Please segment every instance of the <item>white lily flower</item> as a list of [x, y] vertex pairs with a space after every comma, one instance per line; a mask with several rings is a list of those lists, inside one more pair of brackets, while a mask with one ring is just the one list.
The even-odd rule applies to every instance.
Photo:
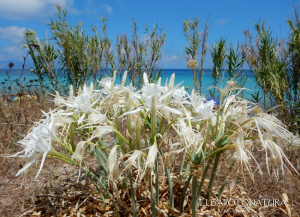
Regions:
[[[264, 145], [266, 149], [266, 157], [267, 163], [266, 161], [268, 171], [270, 174], [269, 167], [268, 158], [272, 158], [270, 159], [272, 160], [279, 161], [281, 166], [281, 171], [284, 172], [284, 169], [285, 165], [283, 160], [284, 160], [298, 173], [297, 171], [292, 164], [288, 159], [281, 148], [273, 141], [269, 138], [266, 138], [264, 141]], [[268, 150], [270, 152], [270, 156], [268, 157], [268, 153], [267, 155]]]
[[71, 109], [75, 109], [75, 111], [71, 113], [65, 114], [68, 115], [77, 114], [82, 112], [84, 114], [79, 118], [78, 123], [79, 124], [81, 124], [87, 113], [95, 111], [93, 108], [94, 105], [98, 102], [100, 98], [99, 98], [92, 103], [90, 102], [93, 100], [94, 96], [91, 92], [91, 89], [94, 87], [87, 88], [85, 84], [84, 83], [83, 90], [79, 92], [81, 92], [81, 94], [76, 97], [75, 98], [73, 101], [64, 102], [64, 104], [68, 106]]
[[175, 108], [171, 108], [165, 105], [167, 97], [175, 91], [176, 89], [180, 84], [177, 85], [172, 89], [168, 91], [168, 87], [163, 87], [158, 84], [150, 83], [149, 83], [143, 87], [140, 94], [134, 92], [130, 89], [126, 87], [123, 87], [124, 89], [130, 93], [130, 94], [138, 99], [142, 100], [144, 102], [144, 106], [140, 106], [139, 108], [129, 112], [124, 113], [123, 115], [126, 115], [131, 113], [135, 113], [141, 111], [142, 109], [149, 108], [149, 110], [152, 106], [152, 99], [155, 94], [156, 96], [157, 108], [160, 109], [164, 109], [175, 114], [181, 115], [183, 113]]
[[[108, 94], [115, 90], [119, 89], [121, 87], [118, 85], [115, 86], [116, 72], [116, 70], [115, 70], [112, 78], [110, 77], [102, 79], [99, 81], [98, 81], [101, 86], [102, 86], [104, 90], [103, 91], [104, 94]], [[127, 76], [127, 73], [126, 74]]]
[[243, 163], [248, 163], [249, 158], [245, 150], [244, 138], [243, 131], [240, 130], [238, 133], [238, 134], [235, 145], [234, 147], [236, 151], [230, 156], [226, 158], [226, 163], [229, 167], [235, 161], [239, 162], [241, 165], [241, 167]]
[[291, 142], [293, 138], [293, 134], [287, 130], [284, 126], [279, 120], [272, 116], [268, 114], [261, 114], [258, 116], [256, 116], [252, 118], [255, 121], [257, 129], [259, 133], [261, 141], [262, 141], [262, 131], [260, 130], [264, 129], [266, 132], [275, 134], [275, 135], [284, 140], [288, 142]]
[[105, 79], [101, 79], [99, 82], [99, 83], [106, 91], [110, 92], [111, 89], [114, 84], [114, 79], [112, 78], [103, 78]]
[[196, 96], [192, 98], [192, 105], [194, 108], [195, 112], [199, 114], [201, 116], [197, 117], [194, 117], [194, 119], [195, 121], [204, 119], [208, 119], [212, 118], [215, 114], [214, 110], [215, 102], [214, 100], [209, 100], [211, 101], [204, 102], [205, 98], [204, 98], [200, 96]]
[[184, 143], [187, 148], [193, 147], [197, 155], [197, 152], [198, 154], [201, 150], [203, 142], [203, 138], [201, 134], [195, 133], [195, 131], [193, 129], [186, 125], [183, 119], [179, 119], [178, 122], [178, 131], [179, 137], [183, 143]]
[[196, 94], [193, 93], [193, 90], [192, 93], [189, 98], [190, 98], [192, 106], [193, 106], [194, 108], [199, 107], [197, 106], [205, 102], [206, 98], [203, 96]]
[[20, 144], [24, 146], [24, 150], [15, 154], [14, 156], [16, 156], [22, 153], [24, 153], [23, 157], [31, 157], [35, 156], [32, 161], [31, 161], [20, 170], [18, 172], [16, 175], [17, 176], [26, 170], [41, 156], [43, 156], [40, 168], [36, 175], [35, 179], [36, 179], [41, 171], [46, 157], [49, 152], [53, 149], [52, 144], [53, 141], [59, 141], [59, 140], [56, 134], [56, 130], [57, 126], [55, 124], [55, 117], [54, 113], [50, 111], [50, 115], [47, 114], [43, 112], [44, 113], [46, 117], [43, 121], [42, 123], [37, 123], [37, 126], [32, 129], [31, 133], [30, 133], [22, 140], [18, 142]]
[[172, 95], [176, 100], [182, 103], [186, 103], [188, 102], [184, 100], [187, 98], [188, 98], [188, 94], [184, 89], [184, 87], [183, 87], [179, 89], [177, 89], [175, 90]]
[[103, 123], [106, 118], [106, 115], [99, 113], [92, 113], [90, 114], [89, 114], [88, 118], [91, 124], [96, 124]]
[[220, 89], [221, 94], [224, 96], [226, 95], [231, 91], [237, 88], [234, 88], [236, 84], [236, 82], [232, 80], [228, 80], [226, 86], [222, 89]]

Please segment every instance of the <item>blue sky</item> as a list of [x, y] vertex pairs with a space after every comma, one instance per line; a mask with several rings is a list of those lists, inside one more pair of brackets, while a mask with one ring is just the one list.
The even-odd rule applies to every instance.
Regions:
[[[8, 62], [14, 62], [17, 69], [21, 67], [23, 57], [27, 52], [19, 45], [23, 37], [23, 33], [25, 29], [34, 29], [42, 40], [46, 37], [46, 32], [50, 35], [49, 29], [47, 25], [49, 18], [54, 12], [54, 4], [61, 4], [63, 8], [67, 8], [68, 12], [68, 24], [74, 24], [79, 21], [83, 22], [86, 33], [92, 34], [90, 24], [101, 26], [101, 20], [97, 17], [107, 15], [108, 19], [107, 24], [107, 36], [112, 39], [113, 45], [115, 44], [115, 38], [126, 31], [130, 37], [131, 33], [132, 19], [135, 18], [139, 31], [139, 36], [144, 35], [144, 26], [146, 23], [149, 27], [156, 23], [163, 25], [167, 35], [165, 44], [162, 50], [163, 56], [161, 62], [162, 68], [186, 68], [186, 60], [184, 59], [184, 47], [186, 44], [182, 31], [182, 21], [196, 17], [201, 17], [200, 29], [202, 32], [206, 20], [209, 15], [210, 26], [208, 40], [209, 47], [215, 43], [218, 38], [223, 37], [227, 38], [227, 42], [236, 45], [244, 41], [243, 30], [249, 29], [254, 34], [253, 22], [266, 21], [267, 26], [273, 28], [273, 35], [279, 39], [288, 37], [289, 29], [285, 18], [290, 18], [294, 5], [299, 5], [299, 0], [184, 0], [109, 0], [89, 0], [85, 1], [73, 0], [0, 0], [0, 68], [7, 68]], [[205, 61], [205, 68], [210, 68], [211, 64], [209, 54]], [[32, 66], [31, 61], [27, 61], [27, 67]]]

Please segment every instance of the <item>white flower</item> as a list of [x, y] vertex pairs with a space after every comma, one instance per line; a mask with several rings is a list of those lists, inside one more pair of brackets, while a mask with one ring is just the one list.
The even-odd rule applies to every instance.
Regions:
[[[271, 158], [271, 160], [279, 161], [281, 166], [281, 171], [284, 172], [284, 167], [286, 167], [283, 160], [285, 159], [286, 162], [298, 173], [297, 171], [292, 164], [288, 159], [281, 148], [273, 141], [270, 138], [266, 137], [263, 142], [263, 146], [265, 147], [266, 155], [266, 161], [268, 172], [270, 173], [269, 169], [269, 165], [268, 158], [270, 158]], [[268, 156], [268, 150], [270, 153], [269, 157]]]
[[293, 138], [294, 137], [292, 133], [288, 131], [285, 127], [279, 120], [272, 116], [268, 114], [265, 114], [261, 113], [261, 114], [252, 118], [255, 121], [256, 125], [261, 141], [262, 141], [262, 129], [266, 131], [267, 133], [271, 133], [288, 142], [291, 142]]
[[196, 154], [200, 152], [201, 150], [203, 142], [203, 136], [202, 138], [201, 134], [195, 133], [195, 131], [191, 128], [187, 126], [183, 120], [184, 119], [179, 119], [178, 122], [178, 131], [179, 137], [186, 147], [186, 148], [190, 148], [192, 146], [194, 149]]
[[83, 113], [81, 117], [79, 118], [78, 123], [78, 124], [82, 123], [82, 122], [85, 117], [85, 116], [87, 113], [95, 111], [93, 108], [94, 105], [98, 102], [100, 98], [99, 98], [92, 103], [90, 102], [93, 100], [94, 96], [91, 92], [91, 91], [93, 88], [94, 87], [87, 88], [85, 84], [84, 83], [83, 89], [82, 91], [78, 91], [79, 95], [72, 100], [73, 101], [69, 100], [66, 102], [62, 102], [69, 107], [69, 109], [73, 109], [76, 110], [70, 113], [66, 114], [67, 115], [77, 114], [82, 112]]
[[[103, 91], [101, 91], [105, 94], [108, 94], [115, 90], [120, 88], [120, 86], [118, 85], [114, 86], [115, 81], [116, 77], [116, 70], [115, 70], [112, 78], [110, 77], [102, 79], [99, 81], [98, 81], [101, 86], [103, 87]], [[127, 73], [126, 74], [127, 76]]]
[[237, 88], [234, 88], [235, 84], [236, 86], [236, 84], [237, 83], [232, 80], [228, 80], [226, 86], [222, 89], [220, 89], [221, 94], [223, 95], [227, 95], [228, 93], [229, 92]]
[[37, 123], [37, 126], [32, 129], [31, 133], [30, 133], [22, 140], [17, 143], [19, 143], [24, 146], [24, 150], [15, 154], [14, 156], [16, 156], [22, 153], [24, 153], [23, 157], [34, 157], [31, 161], [20, 170], [18, 172], [16, 175], [17, 176], [23, 172], [31, 166], [39, 157], [43, 155], [43, 156], [40, 168], [38, 172], [37, 173], [35, 178], [37, 178], [42, 169], [45, 159], [48, 153], [53, 149], [52, 144], [53, 141], [59, 141], [59, 140], [56, 134], [56, 130], [57, 126], [55, 124], [55, 115], [51, 110], [49, 114], [44, 113], [46, 117], [43, 121], [42, 123]]
[[203, 102], [207, 99], [205, 97], [197, 94], [192, 93], [190, 97], [191, 103], [194, 108], [195, 108], [199, 105], [203, 103], [205, 103]]
[[114, 79], [112, 78], [103, 78], [105, 79], [101, 79], [99, 82], [99, 83], [106, 91], [110, 92], [111, 89], [114, 84]]
[[243, 132], [241, 129], [238, 133], [235, 145], [234, 147], [236, 151], [231, 155], [232, 156], [227, 157], [226, 163], [229, 167], [235, 161], [239, 162], [241, 165], [241, 167], [243, 163], [247, 163], [250, 158], [251, 157], [248, 157], [246, 152], [245, 150], [244, 137]]
[[193, 109], [194, 107], [194, 111], [200, 115], [199, 117], [194, 117], [194, 119], [195, 121], [204, 119], [208, 119], [212, 118], [215, 114], [215, 113], [213, 109], [215, 104], [214, 100], [209, 100], [211, 101], [204, 102], [205, 98], [200, 96], [195, 95], [192, 99], [191, 98]]
[[183, 101], [188, 97], [188, 93], [184, 90], [184, 87], [183, 87], [179, 89], [177, 89], [175, 90], [172, 95], [177, 101], [184, 103], [188, 102], [186, 101], [187, 102]]
[[88, 118], [90, 122], [90, 123], [94, 124], [96, 123], [100, 124], [98, 123], [103, 123], [106, 118], [107, 117], [103, 114], [99, 113], [91, 113]]
[[[151, 108], [152, 106], [152, 99], [155, 94], [156, 98], [157, 108], [166, 110], [175, 114], [182, 115], [181, 111], [178, 110], [174, 108], [171, 108], [165, 105], [167, 97], [175, 91], [176, 89], [180, 84], [168, 91], [168, 87], [164, 87], [159, 84], [151, 83], [146, 83], [148, 84], [144, 86], [141, 91], [141, 94], [139, 94], [126, 87], [122, 87], [127, 91], [134, 97], [143, 101], [144, 102], [144, 106], [140, 106], [139, 108], [129, 112], [124, 113], [123, 115], [125, 115], [138, 112], [146, 108]], [[146, 76], [145, 74], [144, 79]]]

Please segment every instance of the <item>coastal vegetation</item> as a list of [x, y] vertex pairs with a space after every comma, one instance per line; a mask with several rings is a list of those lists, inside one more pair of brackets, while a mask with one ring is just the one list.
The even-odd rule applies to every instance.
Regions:
[[[256, 181], [262, 182], [269, 177], [273, 188], [285, 188], [278, 193], [280, 200], [276, 213], [291, 215], [297, 210], [287, 198], [288, 188], [296, 188], [288, 194], [294, 199], [299, 187], [299, 154], [300, 140], [298, 136], [300, 119], [299, 83], [300, 79], [300, 23], [296, 7], [294, 17], [286, 20], [291, 30], [287, 43], [277, 40], [265, 23], [254, 23], [255, 37], [248, 30], [244, 32], [246, 40], [239, 46], [229, 46], [227, 38], [220, 38], [210, 49], [207, 44], [209, 25], [207, 18], [202, 35], [199, 30], [200, 18], [183, 21], [182, 28], [187, 44], [184, 49], [186, 59], [194, 80], [194, 89], [190, 94], [176, 82], [174, 73], [164, 85], [161, 81], [161, 51], [166, 39], [166, 31], [157, 24], [151, 29], [145, 27], [146, 37], [139, 37], [137, 24], [133, 19], [131, 40], [125, 32], [118, 37], [114, 52], [112, 42], [106, 35], [106, 17], [102, 17], [101, 35], [96, 27], [92, 27], [94, 35], [90, 36], [85, 33], [80, 22], [70, 27], [67, 22], [67, 12], [56, 6], [57, 12], [49, 24], [52, 35], [41, 41], [34, 30], [27, 30], [24, 35], [25, 39], [23, 46], [28, 49], [28, 55], [34, 60], [31, 72], [37, 75], [38, 79], [29, 81], [20, 77], [14, 80], [10, 80], [10, 71], [6, 72], [9, 79], [3, 83], [3, 94], [8, 97], [0, 102], [1, 132], [6, 148], [3, 152], [7, 158], [3, 161], [13, 161], [12, 156], [26, 158], [26, 162], [18, 166], [17, 175], [24, 174], [36, 181], [42, 174], [47, 161], [51, 159], [78, 168], [78, 179], [49, 195], [49, 188], [36, 200], [40, 202], [28, 213], [50, 215], [80, 215], [84, 212], [90, 215], [133, 216], [192, 216], [220, 212], [217, 207], [207, 207], [204, 211], [200, 200], [240, 199], [247, 196]], [[205, 58], [207, 54], [211, 55], [213, 86], [211, 97], [220, 99], [219, 106], [201, 94]], [[254, 92], [251, 99], [245, 99], [242, 94], [246, 80], [243, 70], [245, 61], [250, 68], [263, 95]], [[227, 206], [229, 215], [251, 216], [265, 212], [251, 205], [235, 206], [234, 210]], [[81, 193], [69, 197], [67, 190], [79, 183], [84, 187]], [[15, 103], [10, 100], [12, 84], [18, 93], [19, 101]], [[52, 206], [52, 210], [45, 209], [45, 204]], [[120, 76], [120, 84], [116, 83], [116, 76]], [[85, 204], [92, 199], [96, 204]], [[93, 189], [93, 193], [86, 193], [88, 189]], [[24, 70], [27, 57], [24, 57]], [[13, 69], [13, 62], [8, 67]]]

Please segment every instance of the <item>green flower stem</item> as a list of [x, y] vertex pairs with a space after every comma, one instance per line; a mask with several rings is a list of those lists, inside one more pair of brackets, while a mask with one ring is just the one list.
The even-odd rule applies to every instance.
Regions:
[[224, 151], [225, 150], [230, 148], [231, 147], [235, 147], [235, 144], [230, 144], [232, 145], [227, 145], [214, 151], [213, 151], [205, 157], [206, 160], [214, 156], [220, 152]]
[[131, 171], [129, 172], [129, 176], [131, 191], [131, 196], [133, 211], [133, 216], [136, 217], [137, 217], [137, 213], [135, 201], [135, 197], [133, 185], [131, 173]]
[[197, 176], [193, 176], [192, 183], [192, 217], [195, 217], [196, 213], [197, 199], [196, 195], [197, 193]]
[[66, 145], [60, 141], [58, 141], [58, 145], [59, 144], [63, 147], [64, 147], [72, 156], [74, 152]]
[[184, 202], [186, 194], [187, 189], [191, 180], [193, 176], [191, 173], [188, 179], [185, 183], [184, 188], [183, 188], [181, 196], [180, 201], [179, 207], [180, 213], [183, 213], [184, 210], [183, 209]]
[[[134, 149], [130, 143], [129, 144], [129, 140], [128, 142], [119, 131], [116, 130], [112, 131], [116, 134], [119, 139], [120, 140], [124, 141], [133, 151]], [[126, 147], [121, 147], [124, 148]]]
[[52, 148], [49, 154], [49, 155], [56, 156], [60, 157], [61, 158], [66, 160], [67, 161], [73, 162], [71, 159], [64, 155], [60, 153], [53, 149]]
[[[175, 119], [167, 125], [161, 134], [163, 135], [166, 131], [167, 130], [168, 130], [171, 125], [172, 127], [172, 123], [173, 125], [177, 120], [177, 118]], [[158, 132], [161, 132], [161, 128], [160, 131]]]
[[184, 153], [182, 160], [180, 169], [180, 173], [182, 173], [185, 161], [186, 154], [186, 150], [185, 148]]
[[150, 173], [149, 180], [149, 185], [151, 196], [151, 201], [152, 213], [152, 217], [156, 217], [156, 211], [155, 202], [153, 190], [152, 183], [152, 178]]
[[115, 144], [114, 144], [115, 146], [117, 142], [116, 141], [118, 138], [118, 144], [120, 145], [122, 153], [125, 154], [126, 152], [126, 150], [124, 146], [123, 142], [120, 138], [119, 135], [120, 135], [126, 140], [121, 134], [119, 131], [119, 123], [118, 118], [119, 117], [115, 116], [114, 121], [115, 127], [114, 125], [115, 129], [114, 132], [115, 132], [114, 136], [114, 140]]
[[232, 169], [233, 165], [233, 164], [229, 167], [228, 172], [229, 173], [227, 173], [224, 181], [218, 195], [218, 199], [221, 199], [222, 194], [224, 190], [228, 177]]
[[[96, 157], [98, 161], [100, 168], [105, 171], [106, 174], [108, 172], [107, 168], [103, 162], [102, 161], [100, 156], [101, 154], [100, 155], [101, 152], [99, 148], [97, 147], [95, 147]], [[103, 153], [102, 156], [103, 158]]]
[[101, 198], [104, 205], [106, 205], [106, 201], [101, 191], [96, 183], [92, 177], [88, 172], [87, 175], [88, 177], [96, 188], [98, 192], [99, 193]]
[[[99, 150], [100, 155], [101, 155], [106, 163], [108, 160], [108, 158], [107, 158], [109, 154], [106, 154], [106, 152], [105, 154], [106, 149], [102, 149], [100, 150], [98, 146], [97, 147]], [[104, 153], [102, 152], [103, 150], [104, 152]], [[105, 148], [106, 148], [106, 147], [105, 146]]]
[[152, 98], [151, 111], [151, 145], [155, 143], [154, 142], [156, 134], [156, 123], [157, 113], [157, 109], [156, 94], [154, 94]]
[[[220, 113], [222, 105], [224, 95], [222, 93], [221, 95], [220, 102], [218, 108], [217, 119], [217, 123], [216, 121], [217, 125], [219, 123]], [[219, 127], [218, 134], [217, 133], [218, 137], [220, 137], [221, 129], [223, 128]]]
[[60, 157], [60, 156], [48, 154], [48, 156], [54, 158], [64, 161], [64, 162], [69, 164], [72, 165], [76, 165], [76, 163], [70, 160], [69, 161], [65, 158]]
[[[165, 120], [165, 116], [164, 118], [163, 116], [160, 122], [159, 131], [157, 131], [161, 133], [162, 127]], [[162, 135], [163, 135], [163, 134], [162, 133]]]
[[259, 137], [257, 136], [253, 137], [245, 137], [244, 140], [252, 140], [259, 139]]
[[156, 203], [158, 206], [159, 202], [159, 181], [158, 166], [158, 161], [156, 156], [155, 165], [155, 171], [154, 169], [155, 175], [155, 180], [156, 196]]
[[174, 197], [173, 190], [172, 181], [170, 175], [170, 171], [167, 167], [166, 169], [166, 173], [169, 187], [170, 203], [171, 208], [174, 209]]
[[210, 180], [208, 187], [209, 192], [208, 190], [206, 197], [209, 201], [211, 195], [210, 192], [212, 189], [212, 188], [214, 181], [216, 172], [219, 162], [220, 156], [220, 152], [218, 152], [215, 156], [214, 164]]
[[190, 164], [187, 164], [187, 166], [185, 170], [185, 174], [184, 178], [186, 178], [188, 173], [190, 169]]
[[72, 149], [72, 151], [75, 152], [76, 148], [74, 141], [74, 133], [73, 124], [72, 123], [70, 124], [69, 133], [70, 142]]
[[103, 188], [105, 192], [112, 200], [112, 202], [116, 210], [118, 210], [118, 206], [117, 205], [113, 199], [112, 196], [105, 185], [102, 182], [95, 174], [88, 169], [86, 167], [86, 172], [90, 179], [93, 180], [95, 179]]
[[211, 163], [212, 163], [212, 161], [211, 157], [208, 161], [206, 166], [202, 175], [202, 178], [200, 183], [198, 187], [197, 193], [196, 200], [198, 200], [201, 193], [204, 182], [208, 171]]
[[201, 181], [197, 190], [197, 176], [193, 176], [192, 187], [192, 217], [195, 217], [196, 214], [197, 204], [204, 182], [205, 179], [211, 163], [212, 161], [212, 159], [209, 159], [205, 168], [204, 172], [203, 172]]
[[141, 129], [141, 119], [142, 118], [138, 117], [136, 127], [136, 143], [138, 150], [141, 150], [140, 144], [141, 142], [140, 143]]
[[87, 174], [91, 174], [92, 177], [99, 182], [99, 183], [103, 188], [109, 197], [112, 198], [112, 196], [105, 185], [103, 183], [94, 173], [87, 168], [86, 169]]
[[[132, 148], [132, 140], [130, 135], [132, 135], [132, 128], [131, 123], [132, 117], [131, 119], [132, 115], [130, 114], [128, 114], [127, 117], [127, 127], [129, 135], [129, 142]], [[126, 96], [127, 105], [126, 106], [126, 111], [129, 112], [130, 112], [131, 108], [131, 101], [129, 95], [129, 93], [127, 93]]]
[[199, 154], [200, 155], [195, 158], [195, 160], [196, 158], [198, 162], [194, 162], [195, 164], [199, 164], [201, 163], [204, 156], [205, 150], [207, 143], [207, 141], [210, 131], [208, 127], [208, 126], [211, 122], [211, 120], [208, 120], [206, 121], [207, 125], [207, 130], [205, 135], [204, 138], [203, 144], [201, 150], [202, 148], [202, 153], [200, 150]]
[[110, 150], [108, 149], [107, 148], [105, 142], [104, 143], [103, 139], [99, 141], [102, 145], [104, 148], [101, 149], [104, 151], [104, 152], [106, 156], [106, 158], [105, 158], [107, 162], [107, 158], [109, 155]]
[[[233, 132], [235, 132], [238, 127], [234, 126], [232, 126], [232, 127], [229, 131], [232, 133], [228, 133], [228, 136], [233, 134]], [[241, 124], [240, 125], [241, 127], [251, 121], [253, 121], [253, 119], [251, 118], [245, 121]]]
[[[170, 175], [170, 171], [167, 167], [166, 170], [165, 168], [168, 182], [169, 189], [170, 199], [170, 205], [173, 209], [174, 207], [174, 197], [173, 190], [172, 181]], [[162, 157], [163, 153], [161, 149], [159, 149], [159, 152]]]

